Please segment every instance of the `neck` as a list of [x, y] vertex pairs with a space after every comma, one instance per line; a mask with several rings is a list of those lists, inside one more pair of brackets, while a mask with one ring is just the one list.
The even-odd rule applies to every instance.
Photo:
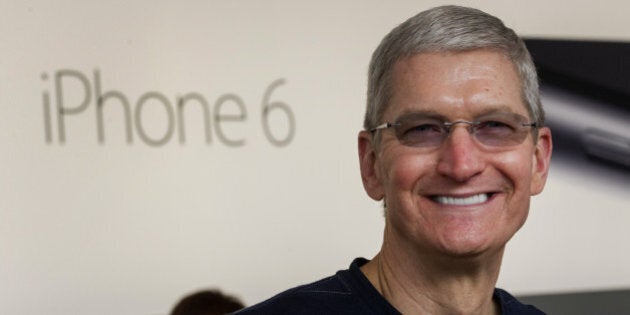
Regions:
[[400, 254], [409, 251], [392, 250], [384, 244], [380, 253], [371, 261], [362, 267], [363, 272], [382, 296], [403, 314], [421, 313], [434, 314], [499, 314], [498, 306], [491, 299], [499, 272], [503, 249], [499, 253], [473, 256], [469, 257], [451, 257], [435, 255], [422, 255], [422, 253], [411, 255]]

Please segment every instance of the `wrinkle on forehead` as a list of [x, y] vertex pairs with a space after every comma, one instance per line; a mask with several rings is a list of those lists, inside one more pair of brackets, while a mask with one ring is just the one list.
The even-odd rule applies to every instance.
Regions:
[[511, 109], [509, 111], [523, 115], [530, 116], [521, 96], [520, 80], [512, 61], [503, 54], [488, 50], [450, 53], [441, 52], [417, 54], [400, 60], [394, 65], [392, 95], [389, 108], [395, 107], [399, 113], [421, 109], [441, 109], [454, 115], [469, 116], [478, 115], [479, 111]]

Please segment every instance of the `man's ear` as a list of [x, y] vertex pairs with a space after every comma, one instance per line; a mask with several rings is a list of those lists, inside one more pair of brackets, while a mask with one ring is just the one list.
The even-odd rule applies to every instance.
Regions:
[[532, 163], [532, 177], [530, 189], [531, 195], [539, 194], [543, 189], [548, 175], [553, 146], [552, 141], [551, 130], [547, 127], [543, 127], [538, 130], [538, 137]]
[[375, 200], [381, 200], [384, 196], [383, 186], [381, 182], [380, 173], [377, 168], [376, 159], [377, 152], [375, 146], [373, 134], [367, 131], [361, 131], [358, 136], [358, 147], [360, 164], [360, 168], [363, 185], [365, 190], [370, 197]]

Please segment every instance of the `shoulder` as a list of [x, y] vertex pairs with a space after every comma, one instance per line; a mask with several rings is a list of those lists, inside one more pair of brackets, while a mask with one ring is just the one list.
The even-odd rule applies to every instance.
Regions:
[[516, 298], [506, 291], [502, 289], [496, 288], [494, 292], [493, 298], [500, 304], [501, 310], [502, 315], [544, 315], [545, 313], [539, 309], [531, 305], [527, 305], [520, 302]]
[[235, 313], [239, 315], [254, 314], [314, 314], [337, 313], [342, 309], [352, 305], [352, 294], [350, 290], [338, 275], [334, 275], [312, 283], [296, 287], [283, 292], [265, 301], [247, 308]]
[[318, 314], [399, 314], [388, 302], [384, 300], [372, 286], [358, 268], [368, 260], [357, 258], [352, 263], [349, 269], [339, 271], [334, 275], [309, 284], [299, 286], [283, 292], [267, 300], [235, 313], [239, 315], [260, 314], [299, 314], [303, 315]]

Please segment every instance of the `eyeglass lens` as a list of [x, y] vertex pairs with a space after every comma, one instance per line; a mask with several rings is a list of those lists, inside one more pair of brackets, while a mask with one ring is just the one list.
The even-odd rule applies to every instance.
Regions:
[[438, 118], [421, 115], [406, 115], [397, 120], [393, 125], [396, 136], [401, 143], [408, 146], [432, 148], [439, 147], [448, 137], [453, 128], [455, 128], [460, 124], [466, 127], [469, 131], [478, 141], [484, 145], [494, 147], [505, 147], [520, 144], [526, 138], [529, 131], [534, 124], [529, 123], [526, 117], [512, 113], [495, 113], [493, 114], [477, 117], [475, 121], [464, 121], [446, 122]]

